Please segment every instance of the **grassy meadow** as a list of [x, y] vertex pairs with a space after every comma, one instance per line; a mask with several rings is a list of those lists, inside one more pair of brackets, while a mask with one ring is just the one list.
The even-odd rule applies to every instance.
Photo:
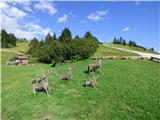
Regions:
[[108, 56], [115, 56], [119, 57], [128, 56], [138, 56], [138, 54], [133, 53], [119, 50], [112, 48], [102, 45], [101, 44], [97, 51], [94, 55], [93, 57], [105, 56], [103, 57]]
[[[24, 66], [8, 66], [4, 63], [14, 54], [7, 52], [2, 52], [2, 56], [1, 63], [2, 61], [1, 88], [2, 93], [1, 98], [1, 120], [42, 120], [44, 116], [48, 116], [52, 120], [156, 120], [160, 119], [159, 110], [159, 86], [160, 68], [158, 63], [152, 61], [146, 60], [104, 60], [101, 70], [96, 72], [96, 75], [99, 75], [97, 82], [97, 86], [94, 88], [87, 88], [83, 87], [84, 82], [92, 77], [92, 75], [84, 73], [84, 70], [86, 70], [88, 64], [96, 62], [90, 59], [82, 61], [76, 62], [65, 64], [62, 66], [53, 68], [46, 64], [37, 63]], [[38, 66], [42, 66], [46, 70], [50, 69], [53, 71], [49, 77], [49, 82], [51, 94], [49, 97], [43, 92], [38, 93], [37, 96], [34, 96], [32, 90], [32, 80], [36, 74], [41, 72], [40, 67]], [[69, 82], [59, 80], [59, 77], [54, 74], [55, 72], [59, 74], [64, 73], [68, 66], [68, 64], [72, 65], [73, 73], [73, 79]]]
[[125, 49], [130, 50], [138, 51], [147, 53], [160, 54], [159, 52], [155, 51], [151, 51], [146, 49], [146, 50], [143, 49], [139, 47], [135, 47], [127, 45], [123, 46], [125, 45], [116, 44], [110, 43], [104, 43], [107, 45], [114, 47], [121, 48]]
[[17, 53], [15, 52], [20, 52], [24, 53], [27, 52], [28, 48], [29, 49], [28, 43], [29, 45], [29, 41], [17, 41], [16, 46], [17, 47], [6, 48], [2, 48], [2, 51], [7, 51], [14, 52]]

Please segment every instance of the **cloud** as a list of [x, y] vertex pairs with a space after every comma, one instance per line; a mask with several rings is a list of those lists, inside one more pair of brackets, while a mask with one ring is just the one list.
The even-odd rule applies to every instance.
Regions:
[[139, 1], [135, 1], [136, 6], [139, 6], [141, 3]]
[[64, 15], [60, 17], [57, 19], [57, 23], [61, 23], [67, 21], [68, 17], [67, 13], [66, 15], [65, 13]]
[[32, 12], [31, 5], [30, 1], [24, 1], [19, 4], [22, 5], [23, 9], [29, 12]]
[[51, 32], [51, 29], [49, 28], [45, 28], [45, 29], [40, 26], [37, 24], [31, 22], [31, 23], [26, 24], [26, 25], [23, 27], [29, 31], [32, 31], [36, 36], [36, 34], [40, 34], [41, 33], [43, 35], [45, 35], [49, 32]]
[[0, 22], [1, 24], [1, 29], [5, 29], [8, 33], [14, 33], [16, 37], [22, 38], [31, 39], [34, 37], [38, 37], [37, 38], [45, 36], [48, 32], [51, 32], [51, 29], [49, 28], [44, 28], [39, 25], [36, 23], [33, 22], [35, 21], [31, 19], [31, 18], [27, 20], [27, 18], [30, 16], [27, 13], [19, 9], [12, 5], [5, 2], [0, 2], [1, 16]]
[[3, 13], [6, 14], [8, 16], [16, 18], [16, 19], [25, 17], [27, 14], [28, 13], [24, 13], [26, 12], [20, 10], [20, 9], [15, 8], [17, 7], [8, 6], [10, 5], [4, 2], [0, 2], [0, 8], [3, 15]]
[[26, 16], [28, 14], [14, 7], [11, 7], [9, 11], [7, 12], [9, 12], [8, 15], [12, 17], [14, 17], [18, 19], [18, 18], [22, 18]]
[[42, 0], [36, 4], [35, 3], [35, 7], [34, 5], [35, 9], [41, 10], [43, 12], [47, 12], [51, 15], [53, 15], [58, 11], [53, 5], [51, 2], [52, 1], [42, 1]]
[[107, 14], [107, 11], [96, 11], [96, 12], [91, 14], [86, 17], [89, 19], [95, 21], [103, 20], [105, 15]]
[[11, 3], [13, 5], [18, 5], [26, 11], [28, 12], [32, 12], [31, 5], [31, 1], [29, 0], [23, 0], [25, 1], [20, 0], [16, 0]]
[[86, 20], [82, 20], [81, 23], [87, 23], [87, 21]]
[[71, 12], [69, 12], [69, 16], [73, 17], [77, 17], [75, 16], [77, 15]]
[[126, 27], [121, 30], [124, 32], [129, 31], [131, 29], [128, 27]]

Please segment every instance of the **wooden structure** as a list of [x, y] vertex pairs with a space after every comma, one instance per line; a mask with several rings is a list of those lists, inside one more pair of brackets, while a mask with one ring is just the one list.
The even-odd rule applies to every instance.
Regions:
[[22, 54], [18, 54], [16, 60], [19, 61], [20, 66], [21, 65], [27, 65], [28, 63], [28, 57], [26, 55]]

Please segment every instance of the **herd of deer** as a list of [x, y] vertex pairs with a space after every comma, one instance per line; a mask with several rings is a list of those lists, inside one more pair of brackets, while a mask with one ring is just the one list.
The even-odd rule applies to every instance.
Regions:
[[[50, 91], [49, 89], [48, 76], [50, 72], [51, 74], [51, 71], [45, 72], [41, 67], [41, 69], [43, 73], [44, 74], [38, 75], [32, 80], [32, 89], [35, 96], [36, 92], [43, 91], [45, 91], [49, 96]], [[89, 63], [87, 72], [90, 73], [96, 72], [96, 70], [100, 68], [103, 60], [102, 58], [98, 58], [97, 57], [96, 62], [95, 64], [90, 64]], [[69, 67], [66, 73], [62, 74], [62, 75], [58, 75], [56, 72], [55, 75], [56, 73], [59, 77], [60, 76], [60, 80], [65, 80], [70, 81], [72, 78], [72, 69], [73, 68]], [[88, 82], [87, 80], [83, 86], [85, 87], [89, 86], [94, 87], [96, 86], [96, 81], [97, 77], [93, 76]]]

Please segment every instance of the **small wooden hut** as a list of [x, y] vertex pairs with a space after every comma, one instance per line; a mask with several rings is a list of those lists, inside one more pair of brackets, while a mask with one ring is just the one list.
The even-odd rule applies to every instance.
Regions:
[[22, 54], [18, 54], [17, 58], [15, 59], [18, 60], [19, 60], [19, 64], [22, 65], [27, 65], [28, 63], [28, 57], [26, 55]]

